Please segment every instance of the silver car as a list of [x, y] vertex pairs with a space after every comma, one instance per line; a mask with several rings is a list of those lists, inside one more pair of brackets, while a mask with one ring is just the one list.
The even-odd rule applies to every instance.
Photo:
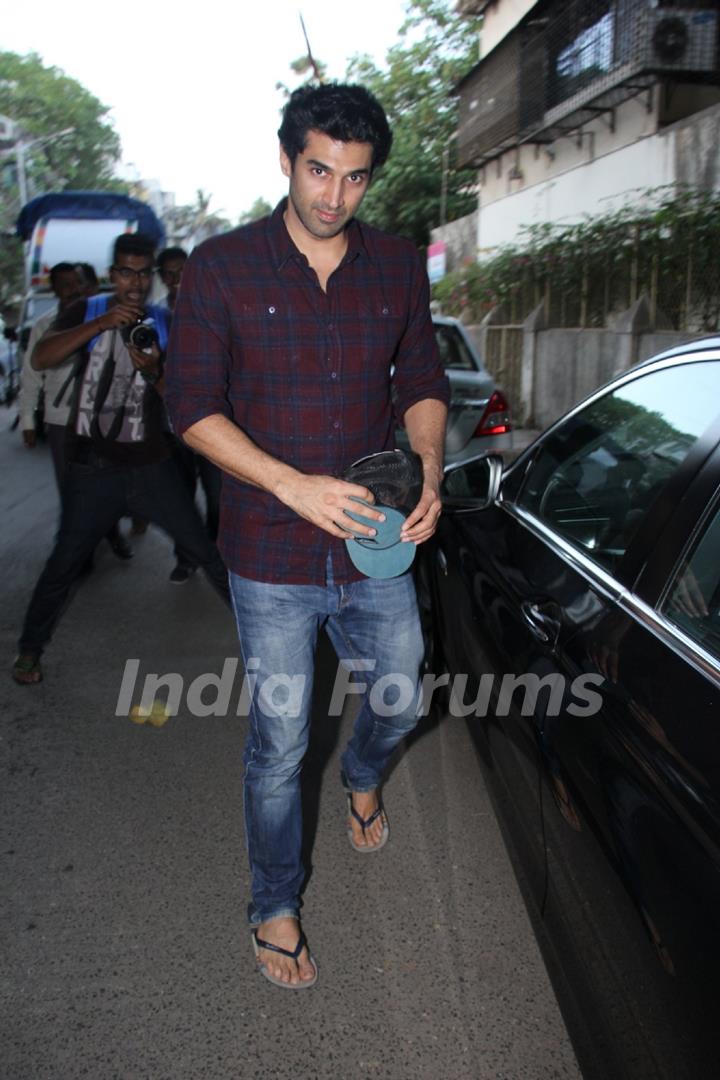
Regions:
[[[508, 401], [490, 373], [485, 369], [476, 349], [461, 322], [454, 318], [433, 314], [433, 324], [440, 353], [450, 383], [451, 397], [445, 447], [445, 465], [451, 465], [490, 451], [510, 456], [513, 445], [512, 428]], [[397, 432], [398, 446], [407, 447], [408, 443], [404, 429]]]

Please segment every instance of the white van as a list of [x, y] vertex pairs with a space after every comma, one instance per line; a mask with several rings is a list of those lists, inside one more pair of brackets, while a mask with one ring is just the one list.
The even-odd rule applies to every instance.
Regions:
[[100, 191], [67, 191], [49, 193], [35, 197], [23, 207], [17, 221], [17, 233], [25, 242], [25, 293], [18, 330], [18, 344], [21, 353], [26, 345], [32, 324], [56, 302], [50, 286], [50, 269], [59, 262], [88, 263], [93, 266], [101, 286], [109, 287], [108, 275], [114, 241], [123, 233], [143, 232], [151, 236], [159, 248], [165, 241], [164, 227], [151, 207], [139, 200], [122, 194]]

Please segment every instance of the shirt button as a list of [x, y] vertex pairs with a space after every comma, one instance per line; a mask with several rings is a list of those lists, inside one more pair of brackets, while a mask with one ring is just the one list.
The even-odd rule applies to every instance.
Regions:
[[340, 421], [337, 420], [333, 422], [333, 428], [335, 429], [339, 429], [340, 425]]
[[275, 306], [269, 306], [268, 309], [268, 313], [272, 315], [273, 314], [275, 314], [276, 310]]
[[327, 326], [328, 331], [333, 331], [334, 329], [334, 325], [333, 323], [329, 323]]
[[332, 380], [337, 378], [337, 372], [333, 371], [330, 376]]
[[387, 307], [383, 307], [382, 310], [382, 314], [385, 315], [389, 314], [389, 308]]

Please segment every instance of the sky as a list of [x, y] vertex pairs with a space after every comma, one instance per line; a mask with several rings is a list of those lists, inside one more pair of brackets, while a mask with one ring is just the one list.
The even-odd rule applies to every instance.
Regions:
[[234, 221], [261, 196], [273, 204], [286, 192], [287, 182], [280, 174], [276, 134], [284, 95], [274, 87], [279, 80], [293, 88], [300, 81], [288, 65], [306, 52], [298, 11], [303, 15], [314, 56], [327, 64], [329, 78], [344, 78], [348, 57], [367, 52], [381, 65], [404, 20], [407, 0], [364, 0], [363, 5], [343, 6], [317, 0], [261, 0], [243, 5], [222, 0], [195, 0], [194, 4], [157, 0], [140, 5], [101, 5], [95, 0], [76, 0], [71, 6], [54, 0], [37, 0], [33, 3], [16, 2], [3, 13], [0, 49], [23, 54], [36, 51], [46, 65], [59, 67], [111, 108], [110, 117], [122, 143], [123, 169], [118, 172], [129, 179], [156, 179], [164, 190], [174, 192], [178, 204], [193, 202], [199, 188], [212, 195], [210, 209]]

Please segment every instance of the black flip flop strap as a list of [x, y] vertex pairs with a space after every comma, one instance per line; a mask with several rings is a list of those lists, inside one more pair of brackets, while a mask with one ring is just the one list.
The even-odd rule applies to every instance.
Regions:
[[350, 802], [350, 807], [352, 815], [362, 827], [363, 832], [382, 814], [383, 810], [382, 803], [376, 809], [367, 819], [363, 819]]
[[307, 943], [305, 935], [301, 930], [299, 939], [295, 949], [291, 951], [263, 940], [258, 937], [256, 932], [254, 932], [255, 940], [258, 947], [279, 953], [292, 959], [297, 960], [303, 948]]

